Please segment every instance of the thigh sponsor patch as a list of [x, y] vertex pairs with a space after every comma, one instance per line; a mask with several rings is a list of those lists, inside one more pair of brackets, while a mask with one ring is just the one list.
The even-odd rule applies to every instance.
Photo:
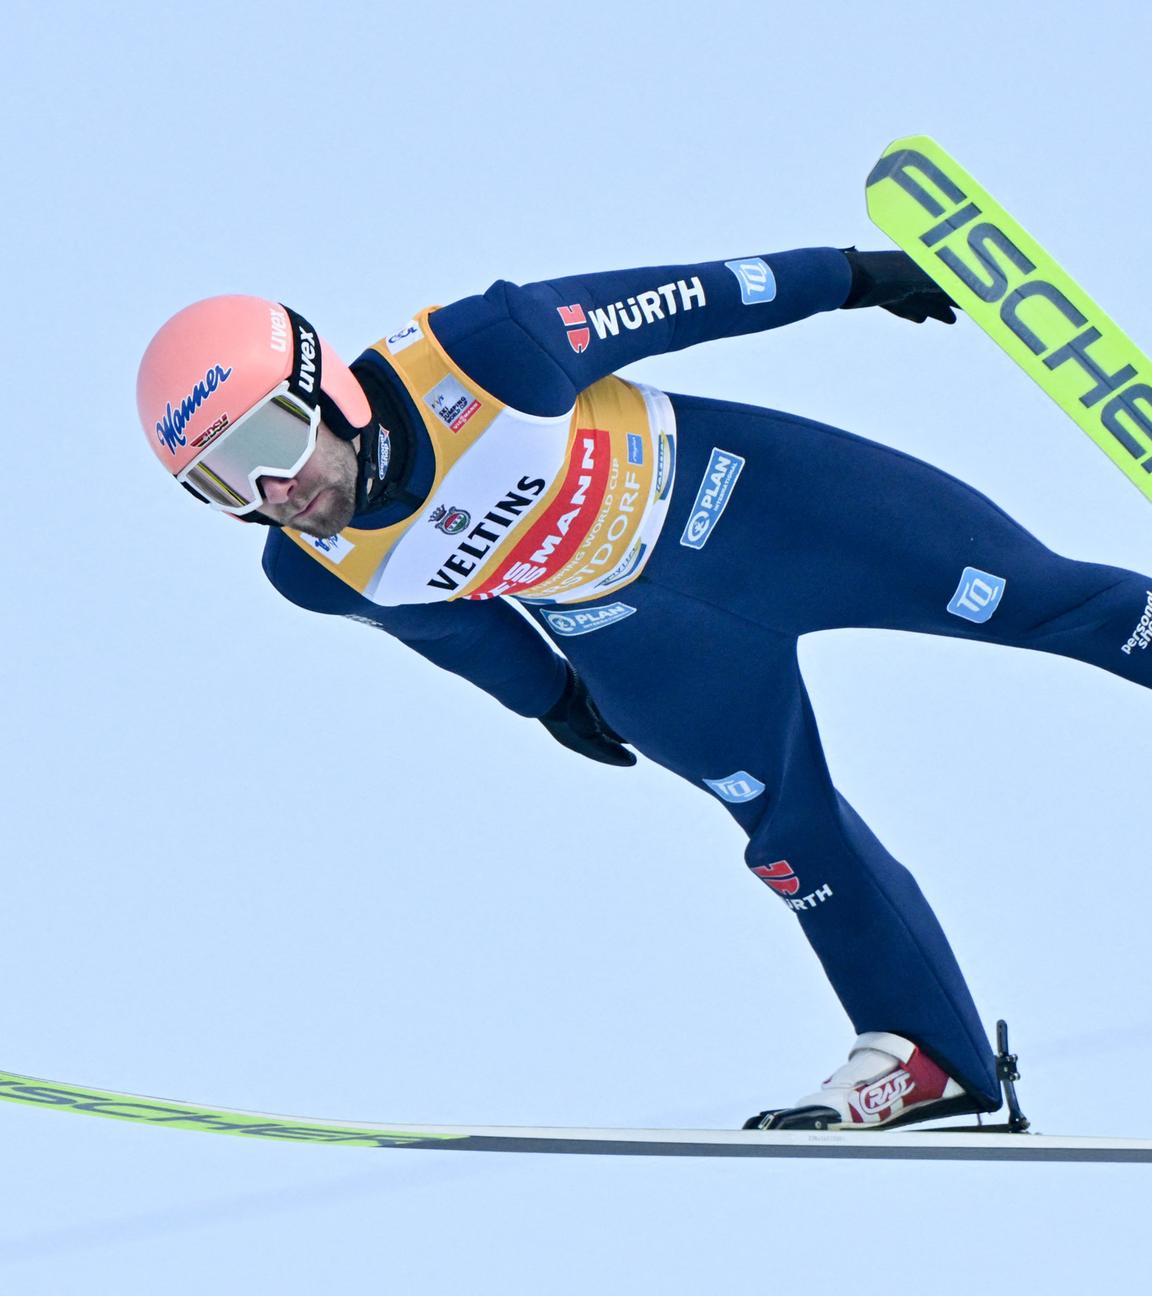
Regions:
[[976, 623], [986, 622], [996, 610], [1006, 585], [1006, 579], [972, 567], [965, 567], [956, 591], [947, 607], [949, 613]]
[[688, 521], [680, 540], [681, 545], [694, 549], [702, 549], [728, 504], [745, 461], [742, 457], [718, 448], [713, 448]]

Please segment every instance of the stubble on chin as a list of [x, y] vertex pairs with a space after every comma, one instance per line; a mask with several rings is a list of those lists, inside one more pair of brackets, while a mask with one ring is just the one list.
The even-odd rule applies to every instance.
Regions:
[[326, 538], [339, 533], [349, 525], [355, 513], [355, 487], [342, 483], [324, 489], [327, 497], [321, 502], [321, 507], [292, 528], [305, 534], [320, 538]]

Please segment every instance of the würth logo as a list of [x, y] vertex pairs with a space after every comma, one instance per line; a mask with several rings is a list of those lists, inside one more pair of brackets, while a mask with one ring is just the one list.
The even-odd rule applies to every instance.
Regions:
[[590, 331], [584, 309], [578, 304], [558, 307], [558, 312], [565, 326], [568, 330], [567, 335], [570, 346], [578, 354], [583, 352], [588, 348], [590, 341]]
[[795, 895], [799, 889], [800, 883], [791, 866], [786, 860], [781, 860], [768, 865], [757, 866], [752, 869], [753, 873], [779, 894], [783, 896]]

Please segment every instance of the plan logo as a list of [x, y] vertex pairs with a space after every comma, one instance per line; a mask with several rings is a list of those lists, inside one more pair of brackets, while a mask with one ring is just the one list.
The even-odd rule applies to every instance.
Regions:
[[765, 789], [765, 785], [746, 771], [740, 770], [721, 779], [715, 780], [703, 779], [704, 783], [724, 801], [734, 804], [746, 803], [761, 795]]
[[614, 603], [596, 608], [570, 612], [543, 611], [541, 615], [555, 633], [562, 636], [569, 637], [587, 634], [618, 622], [636, 613], [636, 608], [622, 603]]
[[996, 610], [1006, 585], [1006, 579], [971, 567], [966, 567], [956, 591], [947, 607], [948, 612], [978, 624], [987, 622]]
[[731, 261], [724, 263], [736, 278], [740, 286], [742, 304], [746, 306], [770, 302], [775, 299], [777, 292], [777, 284], [772, 270], [760, 257]]
[[742, 457], [714, 447], [690, 515], [680, 540], [681, 545], [698, 550], [703, 548], [717, 522], [727, 506], [745, 461]]

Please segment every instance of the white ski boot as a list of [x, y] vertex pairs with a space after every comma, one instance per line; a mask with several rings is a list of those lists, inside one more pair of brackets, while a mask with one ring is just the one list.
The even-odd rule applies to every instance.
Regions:
[[778, 1130], [887, 1128], [934, 1118], [994, 1110], [999, 1106], [969, 1093], [911, 1041], [892, 1033], [870, 1032], [858, 1036], [847, 1062], [824, 1081], [819, 1091], [801, 1098], [793, 1107], [762, 1112], [745, 1123], [744, 1129]]

